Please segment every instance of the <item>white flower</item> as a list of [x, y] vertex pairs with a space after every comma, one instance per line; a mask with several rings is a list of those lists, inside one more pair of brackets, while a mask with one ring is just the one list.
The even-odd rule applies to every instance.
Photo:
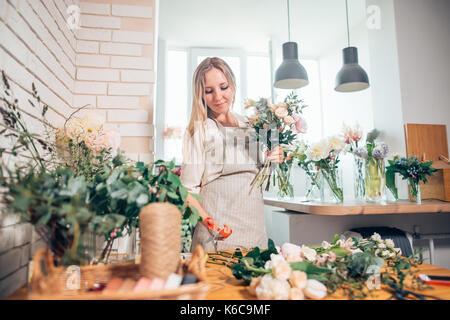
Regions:
[[386, 244], [384, 243], [379, 243], [377, 247], [380, 249], [385, 249], [386, 248]]
[[387, 247], [390, 248], [394, 248], [395, 244], [393, 240], [391, 239], [386, 239], [385, 242]]
[[322, 141], [312, 144], [308, 149], [306, 153], [307, 157], [314, 161], [319, 161], [328, 157], [330, 151], [329, 146], [325, 140], [322, 140]]
[[82, 121], [83, 126], [88, 132], [100, 130], [104, 122], [102, 118], [99, 114], [92, 112], [87, 114], [86, 114]]
[[296, 256], [294, 255], [300, 256], [301, 248], [301, 247], [291, 243], [284, 243], [281, 248], [281, 252], [284, 258], [287, 258], [287, 256], [292, 255]]
[[304, 300], [305, 297], [303, 291], [301, 289], [297, 288], [290, 288], [289, 293], [289, 299], [292, 300]]
[[390, 255], [390, 251], [386, 250], [383, 250], [381, 253], [382, 257], [389, 257]]
[[311, 248], [304, 245], [301, 248], [303, 257], [304, 257], [311, 262], [314, 262], [317, 254], [315, 250]]
[[262, 277], [262, 278], [259, 284], [255, 289], [256, 295], [258, 299], [265, 300], [273, 300], [271, 299], [280, 300], [286, 300], [289, 298], [290, 284], [286, 281], [280, 280], [273, 278], [271, 275], [267, 274]]
[[382, 240], [380, 235], [379, 234], [375, 232], [370, 238], [372, 240], [376, 241], [380, 241]]
[[346, 145], [344, 140], [341, 136], [335, 135], [337, 136], [332, 136], [327, 139], [328, 144], [328, 148], [333, 151], [334, 154], [338, 154], [344, 149]]
[[359, 248], [355, 249], [349, 249], [349, 251], [350, 251], [352, 255], [357, 253], [364, 252], [360, 249]]
[[271, 259], [265, 262], [265, 269], [272, 269], [276, 266], [281, 263], [286, 262], [284, 258], [281, 254], [271, 254], [270, 257]]
[[327, 249], [331, 247], [331, 244], [329, 242], [325, 241], [323, 241], [321, 245], [323, 249]]
[[307, 280], [307, 284], [304, 290], [303, 290], [305, 294], [308, 298], [315, 299], [323, 299], [327, 294], [327, 289], [325, 285], [318, 281], [314, 279], [309, 279], [311, 280]]
[[394, 248], [394, 250], [396, 253], [396, 254], [400, 256], [402, 253], [401, 249], [399, 248]]
[[291, 274], [291, 269], [290, 264], [286, 261], [284, 260], [280, 262], [273, 266], [272, 271], [275, 278], [279, 280], [288, 280]]
[[251, 282], [248, 288], [250, 294], [254, 296], [256, 296], [256, 287], [260, 284], [262, 277], [255, 277], [257, 278], [252, 278]]
[[296, 288], [303, 289], [306, 287], [307, 281], [307, 275], [306, 273], [301, 271], [295, 270], [296, 271], [292, 271], [290, 276], [289, 279], [291, 286]]

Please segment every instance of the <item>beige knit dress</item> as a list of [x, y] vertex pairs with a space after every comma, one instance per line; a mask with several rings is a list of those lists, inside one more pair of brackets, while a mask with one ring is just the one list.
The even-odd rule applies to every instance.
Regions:
[[[199, 193], [203, 199], [200, 203], [207, 213], [220, 225], [226, 224], [231, 227], [232, 233], [227, 239], [218, 242], [218, 250], [232, 250], [238, 247], [248, 249], [257, 246], [261, 248], [267, 247], [267, 238], [265, 226], [263, 197], [261, 188], [249, 186], [260, 168], [262, 155], [256, 143], [252, 141], [248, 119], [242, 116], [233, 113], [238, 121], [239, 127], [224, 127], [214, 119], [208, 119], [205, 125], [206, 136], [202, 145], [198, 147], [199, 141], [194, 139], [189, 145], [195, 152], [203, 154], [197, 156], [198, 161], [194, 164], [183, 162], [181, 178], [182, 182], [190, 191]], [[203, 225], [198, 224], [194, 233], [192, 245], [193, 250], [198, 244], [202, 244], [206, 251], [214, 251], [213, 242], [205, 243], [211, 236]]]

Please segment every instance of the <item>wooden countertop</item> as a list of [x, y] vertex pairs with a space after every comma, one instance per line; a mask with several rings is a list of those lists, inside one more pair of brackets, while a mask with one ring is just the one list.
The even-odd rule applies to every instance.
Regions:
[[[207, 272], [208, 282], [210, 285], [210, 290], [205, 300], [254, 300], [257, 298], [248, 292], [247, 286], [245, 286], [243, 280], [238, 280], [232, 275], [230, 267], [208, 264], [207, 267]], [[432, 285], [432, 289], [420, 291], [414, 291], [421, 294], [430, 295], [446, 300], [450, 300], [450, 286]], [[431, 275], [441, 275], [450, 276], [450, 270], [427, 264], [422, 264], [417, 270], [417, 274], [423, 273]], [[385, 300], [390, 298], [392, 294], [390, 292], [383, 290], [376, 290], [371, 297], [366, 298], [366, 300]], [[333, 295], [327, 296], [325, 300], [349, 300], [348, 296], [345, 296], [342, 291], [336, 291]]]
[[435, 200], [423, 200], [421, 205], [408, 200], [400, 200], [396, 202], [388, 202], [380, 204], [352, 201], [345, 201], [339, 204], [334, 203], [316, 202], [306, 201], [305, 198], [295, 198], [291, 200], [285, 200], [281, 201], [276, 198], [264, 198], [264, 204], [282, 208], [287, 210], [316, 215], [331, 215], [335, 216], [352, 215], [365, 215], [388, 214], [402, 214], [431, 213], [450, 213], [450, 202]]
[[[208, 263], [206, 271], [207, 279], [210, 289], [205, 300], [254, 300], [257, 298], [249, 293], [247, 288], [244, 284], [243, 280], [238, 280], [231, 274], [231, 269], [225, 266]], [[435, 296], [441, 299], [450, 300], [450, 286], [443, 286], [433, 285], [431, 290], [420, 291], [419, 293]], [[450, 276], [450, 270], [428, 264], [423, 264], [417, 269], [416, 273], [425, 273], [431, 275], [441, 275]], [[27, 290], [25, 285], [6, 299], [9, 300], [22, 300], [27, 299]], [[390, 298], [391, 294], [387, 291], [383, 290], [376, 290], [367, 300], [384, 300]], [[348, 297], [339, 291], [330, 296], [326, 297], [326, 300], [348, 300]]]

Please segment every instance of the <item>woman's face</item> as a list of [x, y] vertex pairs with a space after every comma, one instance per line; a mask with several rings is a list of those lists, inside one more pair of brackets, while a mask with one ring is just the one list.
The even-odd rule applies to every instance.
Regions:
[[223, 72], [216, 68], [212, 68], [212, 69], [205, 73], [205, 89], [203, 93], [203, 97], [208, 107], [212, 110], [215, 115], [227, 113], [231, 105], [233, 98], [233, 91]]

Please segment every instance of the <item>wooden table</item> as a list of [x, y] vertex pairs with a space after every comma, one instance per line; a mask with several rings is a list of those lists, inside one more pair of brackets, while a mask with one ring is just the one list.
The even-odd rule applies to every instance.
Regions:
[[[210, 285], [210, 291], [205, 300], [253, 300], [257, 298], [249, 293], [246, 286], [244, 284], [243, 280], [238, 280], [232, 275], [230, 267], [208, 264], [207, 267], [207, 271], [208, 281]], [[420, 291], [413, 291], [422, 294], [431, 295], [446, 300], [450, 300], [450, 286], [442, 286], [432, 285], [433, 289]], [[450, 270], [423, 263], [417, 270], [417, 274], [423, 273], [431, 275], [443, 275], [450, 276]], [[384, 290], [377, 290], [373, 292], [373, 296], [366, 298], [366, 300], [385, 300], [390, 298], [392, 294]], [[326, 297], [326, 300], [348, 300], [349, 298], [338, 291], [330, 296]]]
[[295, 198], [291, 200], [285, 200], [281, 201], [275, 198], [264, 198], [264, 204], [278, 207], [297, 212], [318, 215], [330, 215], [334, 216], [355, 215], [399, 214], [408, 214], [427, 213], [443, 214], [450, 213], [450, 202], [435, 200], [423, 200], [421, 205], [408, 200], [401, 200], [394, 202], [389, 202], [378, 204], [354, 201], [345, 201], [339, 204], [333, 203], [305, 201], [305, 198]]
[[[244, 284], [243, 280], [238, 280], [231, 274], [231, 269], [225, 266], [217, 265], [207, 263], [207, 280], [210, 286], [210, 290], [205, 300], [254, 300], [257, 298], [251, 295]], [[433, 290], [420, 291], [420, 293], [425, 294], [432, 295], [445, 300], [450, 300], [450, 286], [432, 286]], [[424, 264], [419, 267], [417, 273], [425, 273], [431, 275], [443, 275], [450, 276], [450, 270], [427, 264]], [[22, 300], [27, 299], [27, 291], [26, 287], [22, 287], [9, 297], [6, 299], [11, 300]], [[388, 299], [391, 295], [389, 292], [381, 290], [377, 290], [372, 297], [367, 299], [382, 300]], [[349, 298], [338, 291], [334, 294], [325, 298], [328, 300], [345, 300]]]

